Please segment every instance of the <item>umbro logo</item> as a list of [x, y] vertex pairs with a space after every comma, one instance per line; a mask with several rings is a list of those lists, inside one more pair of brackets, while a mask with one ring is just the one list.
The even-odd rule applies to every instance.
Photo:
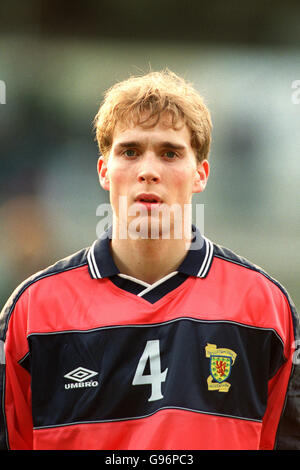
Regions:
[[74, 382], [69, 383], [65, 383], [65, 389], [83, 388], [94, 387], [98, 386], [99, 382], [96, 380], [88, 380], [95, 376], [99, 373], [85, 368], [83, 367], [79, 367], [75, 369], [64, 375], [64, 377]]
[[97, 375], [98, 373], [82, 367], [78, 367], [78, 368], [73, 370], [65, 375], [64, 376], [64, 377], [72, 380], [78, 382], [82, 382], [85, 380], [87, 380]]

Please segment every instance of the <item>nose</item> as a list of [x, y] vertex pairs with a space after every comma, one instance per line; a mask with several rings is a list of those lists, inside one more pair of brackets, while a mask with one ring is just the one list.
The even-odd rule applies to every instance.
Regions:
[[157, 183], [161, 181], [161, 177], [159, 167], [159, 165], [155, 158], [148, 154], [149, 155], [144, 155], [144, 157], [141, 161], [140, 167], [138, 171], [138, 181], [140, 182], [153, 183]]

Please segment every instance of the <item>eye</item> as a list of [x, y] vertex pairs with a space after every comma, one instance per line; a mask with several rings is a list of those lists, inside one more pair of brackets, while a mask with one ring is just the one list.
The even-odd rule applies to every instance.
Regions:
[[169, 159], [173, 159], [178, 155], [173, 151], [166, 151], [165, 153], [164, 151], [164, 156], [165, 156]]
[[132, 157], [136, 156], [136, 151], [133, 149], [129, 149], [125, 150], [123, 154], [128, 157]]

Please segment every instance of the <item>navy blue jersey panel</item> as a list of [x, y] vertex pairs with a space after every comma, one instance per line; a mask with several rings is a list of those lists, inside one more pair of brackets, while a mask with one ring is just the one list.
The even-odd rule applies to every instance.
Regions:
[[[273, 330], [254, 328], [231, 322], [213, 322], [182, 318], [158, 324], [107, 327], [84, 332], [73, 331], [48, 334], [34, 334], [29, 337], [31, 362], [33, 418], [35, 427], [51, 426], [74, 423], [134, 419], [150, 415], [161, 409], [176, 408], [253, 420], [261, 420], [266, 407], [268, 380], [282, 364], [282, 343]], [[242, 393], [244, 400], [238, 399]]]

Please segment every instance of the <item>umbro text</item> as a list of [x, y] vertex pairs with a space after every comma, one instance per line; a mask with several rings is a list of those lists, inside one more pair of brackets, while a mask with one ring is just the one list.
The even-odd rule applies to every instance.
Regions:
[[91, 387], [96, 387], [100, 384], [99, 383], [98, 381], [88, 381], [86, 382], [66, 383], [65, 385], [65, 389], [86, 388]]

